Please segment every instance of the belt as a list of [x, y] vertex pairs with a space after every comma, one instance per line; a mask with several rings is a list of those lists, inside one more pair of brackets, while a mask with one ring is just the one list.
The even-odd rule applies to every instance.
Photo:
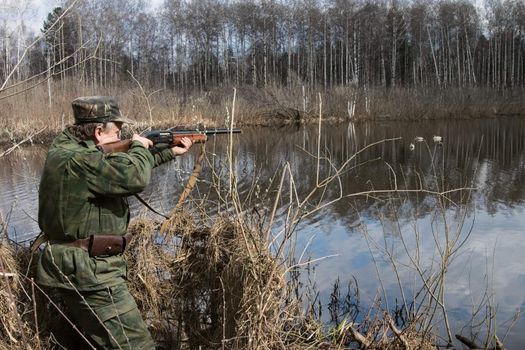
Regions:
[[82, 239], [78, 239], [73, 241], [67, 241], [51, 240], [47, 241], [51, 244], [58, 244], [70, 247], [80, 248], [86, 251], [86, 252], [89, 251], [90, 241], [92, 236], [90, 236], [90, 237]]
[[54, 244], [58, 244], [70, 247], [80, 248], [89, 253], [90, 257], [105, 256], [111, 256], [123, 253], [125, 249], [132, 237], [131, 233], [123, 236], [119, 235], [100, 235], [91, 235], [87, 238], [79, 239], [72, 241], [64, 241], [50, 240], [49, 243]]

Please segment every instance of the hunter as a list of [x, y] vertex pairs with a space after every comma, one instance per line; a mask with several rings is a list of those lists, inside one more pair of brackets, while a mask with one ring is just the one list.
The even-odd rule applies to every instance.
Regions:
[[163, 149], [152, 148], [152, 141], [137, 134], [133, 135], [131, 145], [128, 152], [102, 153], [97, 146], [119, 141], [122, 125], [133, 122], [122, 116], [118, 105], [113, 98], [102, 96], [76, 98], [72, 103], [75, 123], [66, 127], [54, 140], [48, 152], [39, 188], [39, 201], [38, 222], [47, 243], [39, 258], [36, 271], [36, 281], [41, 285], [57, 289], [71, 312], [73, 321], [93, 346], [99, 349], [155, 349], [155, 344], [134, 300], [129, 291], [126, 278], [127, 266], [122, 254], [130, 238], [127, 233], [130, 216], [127, 198], [142, 191], [150, 181], [153, 168], [186, 153], [193, 144], [189, 138], [182, 138], [182, 145]]

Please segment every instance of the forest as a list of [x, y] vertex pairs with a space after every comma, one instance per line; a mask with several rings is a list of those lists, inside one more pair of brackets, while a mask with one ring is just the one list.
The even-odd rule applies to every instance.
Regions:
[[301, 84], [316, 89], [329, 89], [337, 86], [428, 87], [483, 87], [502, 89], [524, 86], [525, 60], [525, 3], [519, 0], [487, 1], [483, 7], [476, 7], [473, 1], [408, 1], [298, 0], [238, 1], [216, 0], [192, 1], [166, 1], [154, 12], [142, 1], [118, 1], [85, 0], [66, 2], [63, 7], [56, 7], [41, 26], [45, 39], [33, 46], [28, 46], [35, 38], [22, 20], [4, 21], [0, 30], [0, 80], [5, 82], [3, 90], [32, 77], [37, 80], [49, 75], [56, 79], [71, 77], [98, 87], [121, 86], [130, 80], [129, 72], [147, 86], [180, 91], [206, 90], [226, 85], [266, 87], [271, 84], [290, 86]]

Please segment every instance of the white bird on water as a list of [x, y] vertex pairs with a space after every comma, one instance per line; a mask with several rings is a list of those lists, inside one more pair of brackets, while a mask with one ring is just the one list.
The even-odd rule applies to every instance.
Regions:
[[442, 141], [442, 137], [440, 136], [435, 136], [437, 135], [433, 136], [433, 141], [436, 142], [440, 142]]
[[410, 143], [409, 146], [409, 150], [412, 151], [415, 149], [415, 145], [412, 143]]

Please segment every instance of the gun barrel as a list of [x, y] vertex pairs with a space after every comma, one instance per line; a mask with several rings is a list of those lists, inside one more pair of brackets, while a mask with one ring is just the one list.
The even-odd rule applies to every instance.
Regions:
[[178, 134], [182, 135], [185, 134], [198, 133], [208, 135], [222, 134], [237, 133], [241, 133], [241, 129], [237, 128], [231, 128], [233, 129], [225, 128], [214, 128], [216, 129], [211, 129], [199, 130], [195, 129], [191, 130], [171, 129], [169, 130], [174, 134]]

